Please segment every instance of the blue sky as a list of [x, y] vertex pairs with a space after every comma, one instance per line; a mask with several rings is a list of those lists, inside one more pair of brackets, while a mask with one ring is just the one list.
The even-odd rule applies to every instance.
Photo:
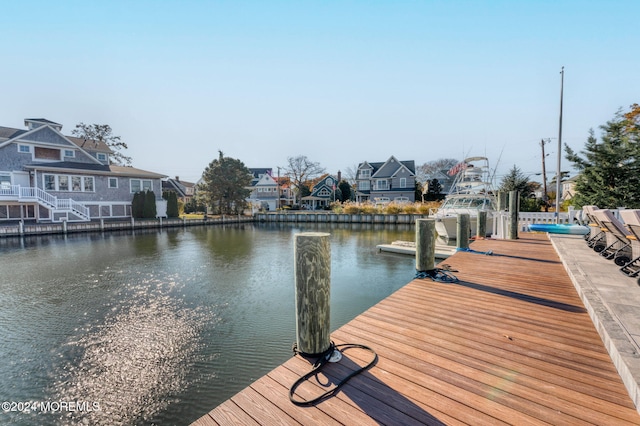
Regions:
[[420, 164], [441, 158], [461, 159], [466, 155], [487, 155], [501, 176], [515, 164], [526, 174], [541, 172], [540, 138], [552, 138], [546, 170], [555, 172], [560, 95], [560, 69], [565, 66], [563, 142], [578, 150], [584, 146], [590, 127], [597, 130], [620, 109], [640, 101], [640, 63], [637, 18], [640, 14], [639, 0], [588, 1], [194, 1], [0, 1], [0, 50], [5, 60], [0, 71], [0, 126], [23, 128], [23, 118], [42, 117], [61, 123], [67, 135], [78, 122], [108, 124], [128, 145], [134, 166], [195, 182], [219, 150], [251, 167], [284, 167], [289, 156], [305, 155], [333, 173], [353, 167], [363, 161], [384, 161], [391, 155]]

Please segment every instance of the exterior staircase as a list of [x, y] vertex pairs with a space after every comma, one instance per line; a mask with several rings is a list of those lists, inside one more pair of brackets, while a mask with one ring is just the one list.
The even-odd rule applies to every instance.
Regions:
[[89, 209], [82, 204], [72, 199], [60, 199], [39, 188], [31, 187], [23, 187], [19, 185], [12, 185], [8, 186], [0, 187], [0, 199], [8, 200], [14, 200], [20, 202], [36, 202], [50, 211], [51, 215], [52, 221], [56, 222], [65, 221], [90, 221], [90, 216]]

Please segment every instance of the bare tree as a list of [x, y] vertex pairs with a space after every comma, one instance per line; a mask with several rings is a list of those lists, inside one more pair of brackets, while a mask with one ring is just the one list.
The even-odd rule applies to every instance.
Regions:
[[123, 154], [122, 150], [126, 150], [128, 147], [126, 143], [121, 140], [120, 136], [116, 136], [112, 134], [112, 128], [106, 124], [86, 124], [82, 122], [75, 126], [75, 129], [71, 132], [74, 137], [83, 138], [88, 141], [94, 141], [103, 142], [112, 149], [111, 160], [114, 163], [121, 166], [131, 166], [131, 158]]
[[455, 165], [459, 163], [459, 160], [454, 159], [450, 158], [444, 158], [427, 162], [417, 168], [416, 173], [416, 177], [418, 181], [424, 184], [426, 181], [431, 180], [436, 173], [443, 170], [448, 170]]
[[[285, 168], [285, 172], [295, 189], [294, 197], [300, 190], [300, 189], [305, 182], [318, 176], [325, 172], [325, 170], [318, 162], [313, 162], [303, 155], [299, 155], [299, 156], [287, 158], [287, 165]], [[297, 201], [294, 199], [294, 203]]]
[[355, 185], [357, 176], [358, 166], [359, 165], [355, 164], [346, 168], [343, 177], [351, 186]]

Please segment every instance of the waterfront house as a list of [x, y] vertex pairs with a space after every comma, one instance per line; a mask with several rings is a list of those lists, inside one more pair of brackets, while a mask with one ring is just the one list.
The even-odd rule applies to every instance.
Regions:
[[338, 183], [338, 179], [330, 174], [326, 174], [318, 178], [311, 189], [311, 195], [301, 198], [302, 205], [309, 209], [314, 210], [328, 207], [335, 199], [335, 193]]
[[268, 168], [262, 168], [258, 169], [254, 168], [250, 168], [253, 178], [250, 187], [247, 188], [252, 191], [247, 199], [253, 213], [258, 210], [275, 211], [278, 207], [278, 181], [272, 177], [272, 169]]
[[358, 165], [356, 180], [356, 201], [362, 202], [367, 201], [376, 202], [376, 199], [400, 202], [415, 202], [415, 163], [413, 160], [407, 161], [398, 161], [393, 155], [385, 162], [363, 162]]
[[178, 199], [182, 201], [185, 205], [186, 204], [191, 201], [191, 200], [195, 194], [195, 188], [196, 184], [194, 183], [183, 181], [176, 175], [175, 179], [171, 178], [162, 181], [162, 188], [163, 192], [169, 191], [176, 193]]
[[157, 202], [162, 205], [162, 179], [164, 175], [134, 168], [110, 165], [111, 149], [103, 142], [62, 135], [62, 125], [43, 118], [24, 119], [26, 130], [0, 126], [0, 220], [31, 220], [40, 222], [81, 221], [103, 218], [131, 218], [131, 202], [136, 192], [150, 190], [155, 193]]

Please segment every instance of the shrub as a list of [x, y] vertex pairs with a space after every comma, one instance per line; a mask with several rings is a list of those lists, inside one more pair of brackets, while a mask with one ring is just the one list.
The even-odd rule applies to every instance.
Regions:
[[349, 214], [359, 214], [361, 211], [360, 205], [356, 203], [346, 202], [343, 207], [344, 213]]
[[[171, 218], [175, 218], [179, 216], [179, 208], [177, 195], [174, 191], [170, 191], [166, 194], [167, 206], [167, 217]], [[164, 195], [163, 193], [163, 198], [165, 198]]]
[[384, 212], [387, 214], [397, 214], [401, 212], [402, 210], [402, 206], [394, 202], [391, 202], [384, 207]]
[[144, 193], [140, 192], [136, 192], [133, 197], [132, 202], [132, 217], [137, 218], [143, 218], [144, 210]]
[[341, 202], [337, 201], [336, 202], [332, 202], [330, 205], [332, 211], [337, 214], [341, 214], [343, 211], [343, 206]]
[[144, 194], [143, 217], [146, 218], [155, 218], [157, 213], [156, 206], [155, 198], [155, 193], [152, 191], [148, 191]]
[[405, 214], [414, 214], [417, 212], [417, 208], [415, 204], [406, 204], [402, 206], [402, 212]]
[[380, 211], [379, 210], [379, 209], [371, 203], [369, 202], [361, 204], [361, 210], [363, 214], [374, 214]]
[[424, 215], [428, 215], [429, 213], [430, 205], [426, 203], [417, 203], [417, 209], [418, 213]]

